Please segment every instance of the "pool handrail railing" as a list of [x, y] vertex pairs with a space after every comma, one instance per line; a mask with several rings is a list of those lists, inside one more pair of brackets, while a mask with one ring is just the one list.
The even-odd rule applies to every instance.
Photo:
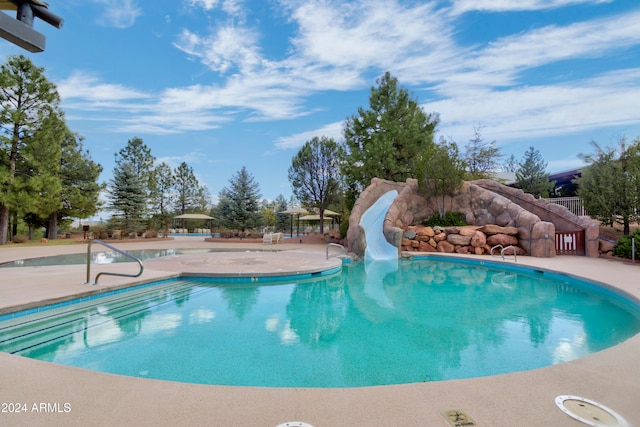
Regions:
[[[85, 284], [96, 285], [98, 284], [98, 278], [102, 275], [106, 275], [126, 277], [130, 277], [134, 278], [142, 275], [144, 268], [142, 261], [138, 258], [126, 252], [106, 243], [102, 241], [97, 239], [93, 239], [88, 242], [87, 257], [87, 267], [86, 280]], [[91, 246], [94, 242], [102, 245], [120, 254], [132, 259], [137, 262], [140, 268], [139, 272], [136, 274], [119, 273], [105, 272], [101, 272], [96, 275], [94, 283], [90, 281], [91, 250]]]
[[504, 252], [509, 249], [512, 249], [514, 258], [514, 261], [517, 262], [517, 259], [516, 250], [513, 245], [510, 245], [506, 247], [500, 244], [493, 246], [490, 251], [490, 254], [493, 258], [494, 254], [494, 249], [500, 248], [500, 255], [503, 261], [504, 259], [505, 261], [505, 256]]

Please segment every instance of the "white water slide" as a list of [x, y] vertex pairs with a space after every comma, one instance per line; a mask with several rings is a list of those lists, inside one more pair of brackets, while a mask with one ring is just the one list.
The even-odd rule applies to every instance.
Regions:
[[398, 194], [396, 190], [391, 190], [380, 197], [361, 217], [360, 224], [364, 229], [367, 246], [365, 252], [365, 260], [389, 260], [398, 258], [398, 249], [387, 241], [383, 233], [383, 224], [386, 213]]

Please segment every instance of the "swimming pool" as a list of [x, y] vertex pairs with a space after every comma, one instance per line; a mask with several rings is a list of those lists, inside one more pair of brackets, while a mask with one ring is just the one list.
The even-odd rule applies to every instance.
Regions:
[[[58, 255], [36, 258], [22, 259], [0, 264], [0, 268], [49, 266], [86, 264], [87, 260], [87, 253], [74, 254]], [[168, 256], [176, 255], [217, 252], [257, 252], [256, 250], [236, 249], [231, 248], [177, 249], [172, 248], [168, 249], [153, 249], [131, 250], [126, 252], [142, 260], [146, 260]], [[106, 264], [128, 262], [135, 262], [130, 258], [117, 252], [108, 251], [95, 251], [91, 253], [91, 264]], [[264, 249], [260, 252], [271, 252], [278, 251], [277, 249]]]
[[302, 279], [266, 280], [185, 279], [166, 281], [34, 314], [24, 315], [0, 323], [1, 349], [19, 355], [111, 373], [194, 383], [283, 387], [353, 387], [466, 378], [532, 369], [571, 360], [622, 342], [640, 331], [640, 315], [637, 305], [608, 290], [558, 274], [516, 268], [498, 269], [491, 265], [440, 260], [419, 260], [394, 263], [354, 263], [344, 266], [340, 273]]

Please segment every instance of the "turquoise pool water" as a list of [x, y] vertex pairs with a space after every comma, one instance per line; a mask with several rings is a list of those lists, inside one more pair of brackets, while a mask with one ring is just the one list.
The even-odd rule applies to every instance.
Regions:
[[410, 261], [345, 264], [339, 273], [301, 279], [245, 281], [201, 278], [164, 281], [108, 296], [0, 321], [0, 350], [24, 356], [109, 373], [193, 383], [279, 387], [354, 387], [478, 377], [532, 369], [572, 360], [619, 343], [640, 332], [640, 309], [636, 304], [610, 291], [563, 275], [515, 268], [499, 269], [490, 264], [464, 263], [443, 260], [418, 260]]
[[[32, 267], [62, 265], [87, 264], [87, 254], [86, 253], [75, 254], [59, 255], [37, 258], [24, 259], [0, 264], [0, 268], [21, 267]], [[144, 261], [150, 259], [174, 255], [197, 253], [224, 252], [250, 252], [244, 249], [220, 248], [206, 248], [202, 249], [159, 249], [127, 250], [128, 253]], [[116, 252], [107, 250], [108, 251], [95, 251], [91, 253], [91, 264], [105, 264], [127, 262], [135, 262], [130, 258]], [[273, 249], [266, 249], [262, 252], [277, 251]]]

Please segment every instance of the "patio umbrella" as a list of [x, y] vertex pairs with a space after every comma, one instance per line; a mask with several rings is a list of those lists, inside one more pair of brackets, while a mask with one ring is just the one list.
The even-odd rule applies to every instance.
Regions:
[[[326, 219], [330, 219], [331, 223], [330, 227], [333, 228], [334, 221], [335, 221], [337, 216], [338, 217], [342, 215], [341, 214], [337, 212], [328, 209], [324, 209], [323, 214], [323, 218]], [[317, 216], [319, 213], [319, 209], [317, 208], [313, 208], [312, 210]], [[303, 218], [300, 219], [304, 219], [304, 216]]]
[[291, 237], [293, 237], [293, 216], [297, 216], [298, 217], [297, 228], [297, 233], [299, 236], [299, 219], [301, 215], [305, 215], [310, 213], [303, 208], [298, 206], [299, 207], [293, 207], [283, 211], [279, 212], [281, 214], [290, 215], [291, 219], [290, 221], [291, 225], [290, 224], [291, 232]]

